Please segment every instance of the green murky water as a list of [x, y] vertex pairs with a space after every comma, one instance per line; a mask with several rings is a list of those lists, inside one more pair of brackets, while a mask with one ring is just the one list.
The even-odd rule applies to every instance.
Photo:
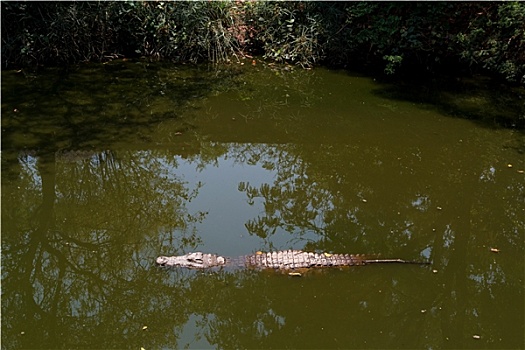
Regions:
[[[466, 88], [437, 93], [433, 90], [411, 91], [340, 71], [296, 70], [262, 64], [215, 69], [134, 62], [115, 62], [32, 76], [14, 72], [2, 72], [2, 321], [2, 348], [133, 348], [137, 349], [204, 348], [524, 348], [524, 318], [525, 142], [523, 132], [454, 116], [485, 115], [506, 118], [513, 110], [507, 100], [499, 104]], [[287, 248], [334, 252], [378, 254], [387, 257], [433, 261], [430, 266], [400, 265], [371, 266], [315, 272], [299, 278], [266, 271], [198, 271], [156, 268], [154, 261], [158, 255], [174, 255], [198, 250], [231, 256]]]

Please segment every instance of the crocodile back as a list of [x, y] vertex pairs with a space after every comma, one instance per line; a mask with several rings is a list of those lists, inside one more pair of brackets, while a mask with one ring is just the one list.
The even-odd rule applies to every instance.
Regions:
[[260, 252], [250, 255], [244, 256], [245, 264], [248, 266], [259, 268], [288, 269], [308, 268], [317, 267], [345, 266], [362, 265], [365, 263], [365, 258], [358, 255], [320, 253], [306, 252], [299, 250], [283, 250], [285, 251], [270, 252], [266, 253]]

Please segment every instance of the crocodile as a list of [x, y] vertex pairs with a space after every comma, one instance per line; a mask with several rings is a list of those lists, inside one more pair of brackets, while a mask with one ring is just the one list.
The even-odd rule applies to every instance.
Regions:
[[378, 263], [430, 264], [427, 262], [410, 261], [399, 259], [371, 259], [363, 255], [321, 253], [307, 252], [299, 250], [285, 250], [264, 253], [259, 251], [253, 254], [241, 256], [236, 258], [231, 258], [213, 254], [198, 252], [194, 252], [178, 256], [159, 256], [156, 260], [157, 265], [168, 267], [181, 267], [199, 269], [227, 266], [233, 266], [248, 267], [262, 269], [270, 269], [287, 270], [312, 268], [354, 266]]

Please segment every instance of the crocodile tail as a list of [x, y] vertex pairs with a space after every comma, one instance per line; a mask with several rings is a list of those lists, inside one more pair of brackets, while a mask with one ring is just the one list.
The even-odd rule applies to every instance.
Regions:
[[392, 263], [409, 264], [428, 265], [432, 263], [428, 261], [414, 261], [399, 259], [364, 259], [365, 260], [362, 260], [363, 264], [370, 264], [379, 263], [379, 264]]
[[351, 263], [348, 265], [357, 265], [357, 266], [361, 265], [365, 265], [367, 261], [375, 257], [371, 256], [369, 256], [362, 254], [352, 254], [351, 256], [350, 254], [351, 259]]

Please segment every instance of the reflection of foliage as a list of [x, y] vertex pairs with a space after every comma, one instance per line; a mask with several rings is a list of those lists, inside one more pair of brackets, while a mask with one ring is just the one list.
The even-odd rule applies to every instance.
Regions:
[[[157, 306], [174, 317], [182, 325], [188, 316], [182, 294], [185, 285], [169, 281], [169, 276], [155, 274], [151, 261], [162, 251], [192, 250], [201, 240], [192, 226], [204, 218], [204, 213], [188, 213], [184, 206], [198, 194], [199, 187], [191, 189], [174, 173], [179, 155], [188, 158], [199, 152], [199, 144], [190, 139], [174, 148], [174, 139], [191, 128], [191, 121], [179, 117], [195, 105], [194, 101], [214, 91], [229, 88], [234, 72], [200, 72], [181, 69], [175, 71], [146, 63], [117, 62], [99, 67], [82, 67], [70, 72], [50, 72], [26, 79], [14, 73], [4, 76], [12, 88], [2, 92], [2, 112], [10, 115], [2, 119], [2, 148], [7, 154], [2, 159], [2, 202], [11, 204], [2, 206], [2, 346], [8, 348], [61, 347], [122, 348], [134, 343], [151, 342], [153, 348], [174, 343], [174, 335], [158, 338], [140, 331], [144, 324], [162, 329], [166, 324], [159, 324]], [[135, 147], [152, 150], [131, 152], [114, 145], [131, 144]], [[17, 159], [15, 154], [22, 149], [30, 149]], [[97, 152], [92, 149], [108, 149], [112, 151]], [[156, 130], [159, 137], [148, 138]]]
[[[106, 151], [78, 164], [57, 163], [57, 170], [61, 175], [61, 181], [57, 181], [57, 192], [67, 194], [57, 205], [57, 210], [64, 211], [64, 216], [68, 217], [69, 224], [84, 223], [78, 227], [90, 227], [86, 223], [103, 226], [109, 236], [115, 236], [111, 232], [126, 233], [116, 236], [131, 242], [147, 233], [156, 238], [158, 230], [170, 232], [175, 228], [185, 228], [199, 219], [183, 212], [184, 204], [196, 196], [197, 192], [191, 193], [186, 190], [183, 182], [169, 174], [165, 162], [169, 164], [173, 160], [163, 160], [154, 156], [149, 152], [140, 152], [126, 153]], [[129, 232], [125, 227], [134, 227], [135, 231]], [[125, 223], [124, 227], [115, 226]], [[132, 188], [134, 192], [127, 192]], [[93, 227], [93, 231], [100, 231]], [[92, 201], [96, 197], [96, 202]]]
[[[189, 289], [195, 313], [205, 321], [198, 325], [198, 334], [205, 336], [210, 345], [221, 348], [332, 348], [340, 346], [355, 348], [364, 342], [372, 342], [370, 336], [382, 330], [393, 330], [389, 335], [406, 333], [406, 327], [422, 328], [422, 317], [418, 309], [413, 313], [406, 313], [406, 302], [421, 306], [426, 296], [419, 291], [420, 278], [426, 273], [420, 269], [411, 269], [410, 273], [394, 276], [387, 276], [392, 270], [359, 268], [341, 271], [335, 270], [311, 274], [299, 280], [273, 271], [262, 272], [246, 271], [197, 275], [191, 283]], [[418, 347], [424, 338], [412, 337], [407, 346]], [[377, 347], [383, 347], [384, 340], [378, 340]], [[400, 326], [392, 325], [392, 319], [396, 320], [395, 324]]]
[[[228, 144], [212, 141], [217, 135], [184, 139], [177, 143], [171, 131], [146, 141], [142, 151], [64, 152], [52, 156], [22, 157], [8, 172], [8, 182], [2, 182], [2, 343], [5, 348], [64, 347], [128, 348], [132, 344], [144, 344], [146, 348], [174, 347], [189, 315], [202, 315], [201, 330], [210, 343], [228, 348], [297, 347], [299, 343], [318, 348], [347, 346], [384, 348], [405, 334], [422, 336], [408, 339], [404, 346], [416, 348], [447, 347], [447, 336], [458, 345], [471, 328], [482, 329], [488, 345], [498, 344], [498, 337], [509, 339], [506, 344], [522, 346], [515, 334], [523, 334], [523, 315], [514, 311], [522, 307], [523, 231], [522, 212], [525, 188], [522, 175], [502, 164], [511, 152], [522, 152], [522, 145], [507, 144], [508, 150], [493, 142], [494, 148], [479, 148], [479, 140], [444, 138], [441, 143], [406, 140], [415, 135], [381, 140], [381, 148], [373, 142], [373, 132], [362, 137], [332, 138], [307, 142], [264, 144]], [[264, 205], [264, 213], [245, 224], [252, 233], [272, 241], [272, 233], [282, 229], [303, 242], [307, 232], [314, 232], [320, 239], [303, 245], [305, 249], [358, 253], [374, 253], [411, 258], [420, 254], [433, 260], [436, 275], [427, 270], [374, 267], [296, 279], [264, 273], [228, 275], [154, 269], [150, 261], [161, 251], [179, 252], [193, 249], [200, 238], [191, 228], [204, 214], [186, 212], [185, 203], [198, 195], [198, 188], [188, 189], [176, 174], [178, 156], [198, 164], [199, 170], [225, 154], [239, 163], [257, 165], [275, 172], [275, 182], [254, 186], [248, 180], [239, 184], [239, 190], [245, 192], [249, 202]], [[170, 130], [168, 121], [158, 125], [141, 113], [160, 114], [136, 91], [122, 99], [138, 110], [121, 114], [140, 118], [120, 135], [111, 127], [106, 134], [97, 122], [90, 125], [90, 116], [99, 118], [96, 102], [86, 109], [76, 104], [70, 118], [85, 118], [89, 121], [71, 128], [71, 134], [47, 141], [48, 134], [31, 133], [43, 148], [59, 149], [79, 141], [73, 136], [80, 132], [80, 145], [94, 140], [81, 133], [85, 128], [108, 149], [115, 149], [112, 142], [140, 125]], [[165, 108], [191, 105], [192, 94], [182, 92], [184, 84], [160, 84], [158, 92], [167, 90], [186, 98]], [[207, 89], [193, 86], [198, 79], [187, 72], [184, 79], [180, 74], [161, 75], [165, 82], [183, 79], [205, 97]], [[308, 139], [313, 137], [301, 123], [281, 122]], [[161, 109], [166, 99], [158, 97], [153, 105]], [[487, 247], [497, 246], [503, 254], [492, 254]], [[27, 124], [27, 131], [39, 125], [39, 120]], [[6, 180], [4, 160], [2, 156], [2, 180]], [[129, 85], [135, 80], [119, 76]], [[485, 139], [485, 133], [468, 137]], [[44, 109], [46, 119], [54, 112]]]
[[199, 139], [199, 154], [188, 157], [188, 161], [196, 163], [196, 169], [200, 171], [208, 166], [218, 166], [218, 158], [222, 155], [227, 152], [227, 148], [224, 144], [213, 142], [206, 141], [198, 136], [197, 137]]
[[303, 233], [308, 230], [320, 234], [322, 229], [322, 211], [324, 206], [330, 206], [330, 202], [325, 196], [330, 194], [311, 184], [306, 177], [306, 166], [300, 158], [288, 153], [288, 149], [281, 147], [252, 147], [246, 148], [237, 153], [247, 158], [248, 162], [255, 159], [262, 164], [263, 168], [278, 171], [274, 186], [263, 184], [259, 188], [255, 188], [248, 183], [239, 183], [239, 191], [246, 192], [248, 199], [248, 203], [253, 204], [256, 198], [264, 198], [265, 215], [246, 223], [246, 227], [250, 233], [265, 238], [274, 234], [279, 227], [293, 234], [298, 229]]
[[[471, 179], [464, 167], [484, 173], [483, 167], [497, 159], [500, 149], [489, 150], [475, 166], [466, 160], [468, 155], [460, 156], [454, 147], [434, 159], [436, 168], [423, 169], [419, 163], [426, 153], [425, 149], [411, 150], [414, 158], [398, 159], [400, 168], [385, 175], [385, 168], [397, 167], [384, 165], [385, 159], [397, 159], [386, 151], [327, 145], [310, 149], [308, 145], [251, 145], [240, 145], [230, 150], [229, 154], [251, 164], [260, 164], [277, 172], [274, 183], [255, 187], [246, 182], [239, 183], [239, 190], [245, 192], [250, 204], [264, 203], [264, 215], [245, 224], [251, 233], [265, 238], [281, 227], [296, 236], [307, 230], [315, 230], [324, 240], [307, 245], [306, 249], [323, 250], [343, 249], [349, 247], [348, 251], [369, 252], [377, 246], [388, 247], [382, 253], [389, 255], [413, 256], [419, 253], [432, 260], [436, 274], [426, 272], [420, 275], [411, 270], [406, 274], [388, 269], [377, 275], [366, 267], [357, 271], [365, 276], [360, 282], [354, 274], [334, 282], [339, 272], [327, 272], [322, 283], [311, 276], [300, 282], [300, 289], [289, 281], [284, 282], [278, 277], [252, 279], [250, 274], [239, 281], [209, 281], [210, 276], [195, 279], [191, 290], [207, 290], [220, 286], [221, 293], [207, 296], [201, 312], [207, 323], [202, 326], [210, 343], [226, 347], [284, 347], [301, 344], [317, 347], [337, 347], [338, 343], [332, 339], [345, 339], [344, 346], [365, 338], [368, 346], [387, 347], [388, 341], [367, 337], [365, 327], [384, 330], [390, 334], [427, 334], [423, 337], [411, 337], [404, 345], [410, 347], [432, 347], [445, 344], [444, 339], [465, 348], [472, 339], [469, 332], [480, 333], [489, 344], [499, 342], [521, 346], [520, 340], [515, 337], [523, 328], [523, 315], [514, 311], [515, 301], [520, 300], [519, 307], [523, 306], [523, 289], [517, 276], [521, 276], [523, 264], [515, 259], [523, 254], [523, 220], [517, 220], [521, 206], [507, 203], [523, 203], [524, 186], [516, 176], [508, 181], [480, 176], [482, 186]], [[327, 315], [336, 331], [332, 338], [319, 337], [328, 329], [321, 330], [322, 324], [309, 328], [317, 320], [316, 315]], [[329, 305], [317, 305], [316, 297], [321, 298], [324, 290], [329, 300], [338, 299], [337, 310], [332, 310]], [[365, 174], [383, 177], [384, 184], [371, 185]], [[504, 256], [491, 253], [487, 245], [496, 245], [509, 253]], [[450, 167], [445, 176], [431, 177], [445, 162]], [[496, 211], [484, 204], [495, 200], [501, 202]], [[380, 291], [374, 298], [368, 294], [371, 284]], [[310, 333], [325, 340], [322, 344], [308, 337]], [[429, 182], [423, 183], [417, 179], [424, 171]], [[341, 331], [342, 327], [352, 334], [349, 340]], [[497, 172], [499, 179], [506, 178], [509, 174]], [[381, 320], [397, 320], [386, 325]], [[468, 184], [480, 187], [474, 192]], [[503, 317], [511, 317], [512, 322], [505, 322]], [[365, 173], [358, 170], [369, 167]]]
[[[390, 166], [384, 166], [384, 159], [395, 159], [389, 152], [355, 147], [309, 146], [282, 145], [269, 147], [242, 147], [237, 153], [248, 162], [253, 159], [267, 169], [274, 169], [277, 173], [274, 183], [254, 187], [247, 183], [239, 183], [239, 190], [246, 193], [249, 203], [261, 202], [264, 207], [264, 214], [246, 223], [246, 227], [252, 234], [265, 238], [280, 229], [296, 235], [308, 232], [313, 232], [325, 238], [312, 249], [331, 250], [335, 247], [350, 247], [352, 251], [373, 253], [374, 246], [388, 244], [389, 249], [382, 254], [391, 254], [403, 247], [411, 246], [415, 253], [425, 248], [425, 235], [429, 240], [432, 236], [432, 223], [440, 217], [439, 203], [448, 202], [439, 192], [445, 183], [436, 183], [434, 191], [422, 186], [418, 178], [423, 170], [426, 174], [430, 169], [417, 169], [422, 150], [410, 151], [414, 156], [401, 161], [394, 168], [399, 168], [399, 172], [388, 170]], [[467, 181], [457, 179], [461, 173], [449, 173], [448, 187]], [[501, 217], [516, 218], [515, 208], [501, 204], [501, 208], [507, 208], [507, 213], [501, 213]], [[480, 197], [472, 206], [473, 213], [479, 214], [479, 208], [484, 208], [485, 199]], [[381, 182], [372, 181], [364, 174], [374, 174], [385, 179]], [[516, 219], [510, 219], [508, 231], [515, 227]], [[523, 186], [516, 185], [519, 193], [523, 191]], [[494, 195], [495, 189], [486, 193]]]
[[[406, 347], [440, 347], [447, 336], [455, 344], [463, 344], [461, 338], [474, 326], [491, 342], [519, 330], [524, 320], [511, 309], [522, 296], [521, 282], [512, 277], [520, 274], [513, 252], [523, 254], [521, 222], [517, 221], [520, 207], [504, 205], [505, 201], [522, 203], [524, 187], [517, 177], [510, 178], [499, 198], [501, 210], [489, 213], [482, 204], [502, 188], [496, 179], [510, 174], [497, 172], [490, 178], [480, 176], [481, 191], [471, 191], [463, 166], [468, 155], [450, 160], [447, 151], [435, 160], [435, 168], [421, 170], [418, 157], [425, 157], [426, 150], [407, 149], [417, 156], [398, 159], [386, 150], [339, 145], [259, 145], [230, 145], [228, 157], [276, 171], [275, 183], [254, 187], [247, 182], [238, 184], [252, 202], [264, 201], [267, 224], [301, 235], [302, 231], [315, 230], [323, 239], [305, 248], [366, 253], [385, 246], [384, 254], [411, 257], [428, 245], [437, 275], [421, 267], [370, 267], [327, 271], [297, 279], [271, 272], [196, 273], [178, 270], [154, 270], [147, 260], [165, 244], [180, 245], [180, 250], [192, 249], [191, 243], [156, 235], [155, 230], [165, 232], [170, 220], [162, 220], [157, 211], [171, 217], [175, 230], [180, 230], [180, 208], [165, 202], [183, 203], [197, 194], [186, 190], [174, 174], [165, 171], [166, 163], [176, 168], [172, 159], [156, 153], [150, 162], [147, 152], [101, 152], [70, 163], [62, 155], [54, 162], [39, 159], [38, 167], [21, 162], [18, 181], [28, 195], [19, 199], [11, 186], [1, 199], [14, 205], [2, 208], [3, 232], [3, 311], [3, 336], [15, 347], [36, 347], [35, 335], [51, 345], [99, 347], [125, 347], [132, 343], [152, 347], [175, 346], [187, 320], [197, 319], [197, 336], [205, 337], [210, 344], [227, 348], [293, 347], [302, 344], [314, 347], [362, 346], [389, 347], [393, 335], [422, 334], [405, 340]], [[39, 173], [44, 187], [43, 216], [56, 216], [49, 228], [32, 221], [29, 213], [36, 212], [40, 198]], [[492, 242], [510, 254], [496, 256], [480, 246]], [[441, 168], [445, 159], [451, 170], [444, 176], [430, 177], [430, 173]], [[480, 163], [489, 164], [501, 152], [500, 148], [487, 152]], [[33, 305], [29, 323], [10, 309], [26, 310]], [[65, 339], [46, 331], [48, 322], [54, 328], [72, 335]], [[514, 315], [509, 327], [492, 312], [495, 308], [503, 315]], [[512, 219], [491, 221], [500, 227], [484, 226], [491, 215]], [[57, 199], [53, 207], [49, 195], [55, 182]], [[428, 171], [426, 184], [417, 181], [422, 171]], [[126, 189], [137, 187], [138, 198], [126, 193]], [[376, 174], [383, 180], [370, 182], [369, 174]], [[144, 235], [129, 233], [130, 226], [142, 231]], [[73, 174], [66, 177], [48, 178], [53, 174]], [[18, 232], [23, 232], [24, 245], [19, 244]], [[383, 164], [389, 159], [397, 159], [390, 167]], [[516, 337], [508, 338], [506, 344], [516, 344]], [[388, 333], [388, 337], [377, 337], [379, 330]], [[16, 338], [21, 330], [27, 333], [25, 338]], [[62, 239], [69, 234], [83, 239]], [[96, 334], [101, 343], [96, 342], [89, 334]], [[450, 200], [450, 193], [462, 200]], [[93, 184], [80, 185], [91, 178]], [[116, 181], [101, 181], [105, 176]], [[489, 302], [478, 303], [486, 296]], [[54, 163], [55, 170], [46, 167]]]
[[[368, 210], [367, 198], [375, 196], [374, 190], [364, 181], [349, 178], [350, 175], [359, 176], [341, 170], [337, 164], [325, 167], [326, 163], [317, 161], [312, 163], [305, 162], [298, 154], [308, 154], [326, 159], [335, 159], [343, 157], [347, 150], [338, 150], [328, 146], [316, 151], [310, 149], [306, 152], [307, 145], [301, 145], [302, 151], [292, 145], [286, 146], [244, 149], [238, 153], [248, 158], [256, 158], [263, 166], [277, 171], [277, 176], [273, 185], [264, 184], [257, 189], [245, 182], [239, 185], [239, 190], [246, 193], [250, 204], [259, 199], [264, 202], [264, 215], [246, 223], [247, 229], [252, 233], [264, 238], [275, 233], [279, 227], [293, 234], [312, 232], [324, 237], [326, 245], [329, 241], [339, 242], [339, 245], [356, 247], [356, 243], [362, 249], [371, 243], [367, 232], [379, 229], [370, 225], [377, 221], [370, 218], [374, 214]], [[390, 223], [392, 229], [396, 227], [407, 227], [405, 221]], [[398, 236], [398, 239], [411, 239], [410, 235]], [[310, 247], [323, 250], [331, 247], [323, 246]], [[402, 242], [396, 241], [392, 246], [400, 246]], [[320, 168], [312, 167], [319, 163]]]
[[[156, 308], [162, 305], [173, 315], [179, 315], [182, 323], [186, 317], [183, 298], [173, 299], [183, 289], [164, 285], [162, 276], [151, 272], [151, 261], [158, 251], [171, 249], [175, 246], [182, 250], [194, 248], [200, 240], [191, 229], [192, 224], [202, 219], [204, 214], [188, 214], [183, 206], [198, 194], [198, 188], [190, 192], [179, 179], [168, 173], [163, 162], [158, 158], [146, 157], [145, 153], [99, 152], [73, 162], [64, 155], [39, 158], [35, 163], [31, 157], [21, 158], [18, 181], [14, 184], [2, 190], [2, 203], [10, 202], [9, 208], [2, 206], [2, 331], [2, 346], [32, 348], [37, 346], [54, 347], [61, 343], [63, 347], [125, 347], [130, 341], [143, 342], [140, 330], [144, 324], [158, 325]], [[158, 345], [174, 342], [168, 338], [153, 341]], [[126, 339], [114, 338], [114, 327], [120, 327], [119, 333]], [[31, 314], [19, 315], [11, 310], [30, 310]], [[59, 329], [69, 335], [66, 339], [54, 332]], [[97, 334], [96, 338], [85, 338], [89, 334]], [[144, 312], [136, 316], [137, 307]], [[23, 331], [26, 337], [15, 337]]]

